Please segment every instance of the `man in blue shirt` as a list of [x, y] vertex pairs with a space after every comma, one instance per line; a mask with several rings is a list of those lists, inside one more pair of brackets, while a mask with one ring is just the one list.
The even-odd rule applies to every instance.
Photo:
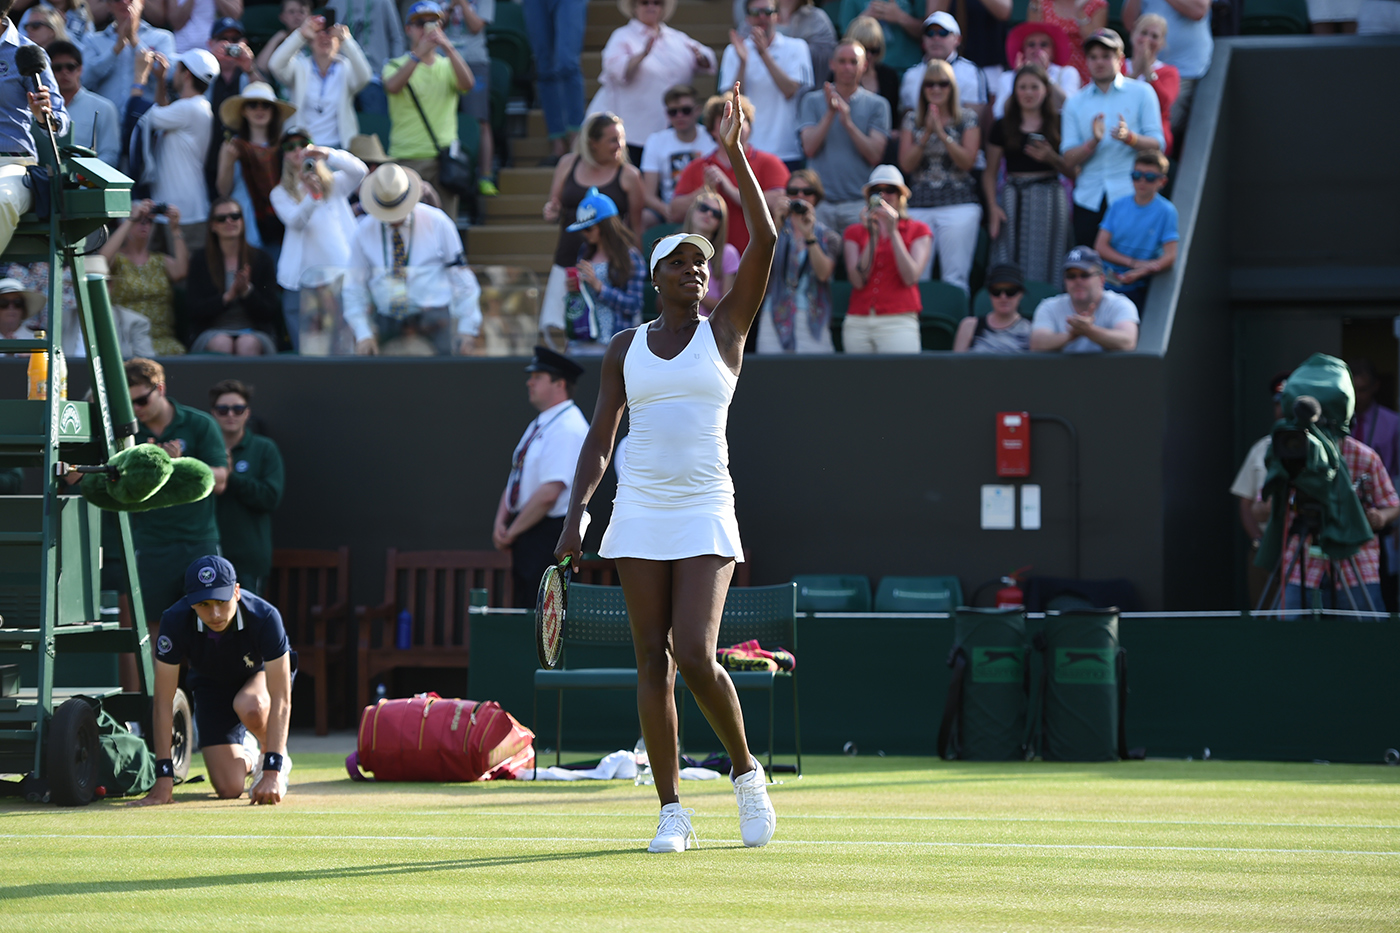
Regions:
[[[173, 800], [173, 763], [171, 759], [172, 706], [182, 661], [189, 661], [188, 685], [193, 694], [195, 718], [204, 763], [218, 798], [238, 799], [251, 773], [250, 803], [277, 804], [287, 792], [287, 777], [293, 765], [286, 751], [295, 660], [278, 610], [264, 599], [242, 592], [231, 563], [213, 554], [193, 561], [184, 574], [186, 595], [163, 613], [155, 648], [155, 680], [153, 720], [157, 783], [139, 805], [169, 803]], [[260, 756], [250, 737], [265, 751]]]
[[32, 209], [32, 192], [27, 183], [28, 167], [37, 164], [37, 155], [31, 125], [36, 119], [42, 127], [46, 120], [60, 137], [70, 129], [70, 121], [51, 69], [46, 68], [39, 77], [39, 92], [33, 93], [33, 79], [21, 75], [16, 64], [16, 53], [22, 45], [35, 45], [21, 33], [8, 16], [14, 0], [0, 0], [0, 253], [7, 247], [20, 216]]
[[1168, 159], [1161, 153], [1156, 151], [1138, 154], [1131, 175], [1134, 193], [1111, 204], [1102, 222], [1095, 247], [1112, 274], [1106, 286], [1129, 297], [1141, 313], [1145, 302], [1149, 278], [1171, 267], [1176, 259], [1179, 238], [1177, 209], [1159, 193], [1167, 181]]
[[82, 86], [83, 60], [81, 50], [72, 42], [61, 40], [51, 44], [48, 49], [57, 84], [72, 122], [74, 144], [95, 148], [101, 160], [114, 167], [118, 167], [120, 156], [120, 116], [116, 107], [109, 101]]
[[176, 59], [175, 39], [171, 32], [150, 25], [141, 19], [145, 0], [112, 0], [109, 6], [114, 18], [104, 30], [89, 33], [82, 42], [85, 63], [84, 86], [110, 100], [123, 114], [134, 89], [147, 101], [155, 101], [154, 79], [148, 71], [145, 81], [136, 82], [137, 53], [149, 50], [172, 62]]
[[1065, 103], [1063, 110], [1061, 151], [1068, 166], [1081, 168], [1075, 185], [1073, 225], [1076, 245], [1093, 246], [1104, 211], [1110, 203], [1132, 193], [1130, 174], [1136, 153], [1164, 148], [1160, 108], [1155, 92], [1144, 82], [1130, 80], [1122, 75], [1123, 43], [1116, 33], [1105, 28], [1083, 40], [1092, 83]]

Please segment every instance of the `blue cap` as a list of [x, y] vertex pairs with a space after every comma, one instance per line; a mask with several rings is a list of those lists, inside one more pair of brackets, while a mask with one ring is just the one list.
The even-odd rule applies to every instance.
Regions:
[[440, 20], [445, 19], [443, 7], [433, 0], [420, 0], [408, 8], [405, 22], [411, 22], [416, 16], [434, 15]]
[[185, 573], [184, 589], [186, 593], [185, 602], [191, 606], [206, 600], [214, 600], [225, 601], [233, 598], [234, 590], [237, 580], [236, 572], [232, 564], [221, 556], [209, 555], [197, 559], [189, 565]]
[[211, 30], [210, 37], [212, 39], [219, 37], [221, 33], [228, 31], [235, 31], [239, 33], [240, 37], [247, 35], [241, 21], [235, 18], [229, 17], [224, 17], [217, 20], [214, 24]]
[[1083, 246], [1077, 246], [1067, 253], [1064, 260], [1064, 266], [1090, 272], [1103, 272], [1103, 266], [1100, 254], [1091, 248]]
[[576, 232], [592, 226], [609, 217], [618, 216], [619, 212], [615, 202], [608, 196], [600, 193], [597, 187], [590, 187], [578, 207], [576, 214], [576, 222], [565, 228], [570, 232]]

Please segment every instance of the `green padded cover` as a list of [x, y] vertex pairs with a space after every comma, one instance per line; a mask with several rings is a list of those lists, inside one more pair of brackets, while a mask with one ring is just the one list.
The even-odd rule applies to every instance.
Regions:
[[1046, 760], [1071, 761], [1103, 761], [1119, 759], [1118, 610], [1082, 610], [1048, 613], [1045, 622], [1043, 736], [1042, 756]]
[[1027, 661], [1028, 651], [1023, 610], [976, 609], [963, 607], [958, 609], [955, 624], [955, 647], [965, 652], [967, 659], [958, 729], [961, 747], [958, 756], [962, 760], [999, 761], [1023, 759], [1028, 701]]

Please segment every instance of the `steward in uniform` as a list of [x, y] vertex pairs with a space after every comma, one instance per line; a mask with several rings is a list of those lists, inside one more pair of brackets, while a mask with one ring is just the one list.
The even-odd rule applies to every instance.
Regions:
[[216, 498], [216, 513], [222, 554], [235, 566], [243, 592], [263, 594], [272, 570], [272, 512], [280, 503], [284, 492], [285, 476], [283, 461], [276, 443], [269, 438], [254, 433], [249, 424], [251, 416], [251, 390], [238, 380], [224, 380], [210, 390], [212, 413], [221, 431], [228, 458], [229, 469], [227, 487]]

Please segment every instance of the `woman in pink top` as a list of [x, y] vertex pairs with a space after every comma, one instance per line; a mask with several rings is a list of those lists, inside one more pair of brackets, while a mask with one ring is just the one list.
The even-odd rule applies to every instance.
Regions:
[[665, 130], [668, 124], [663, 92], [672, 86], [692, 84], [695, 73], [712, 73], [717, 69], [714, 52], [682, 32], [665, 25], [675, 10], [677, 0], [618, 0], [619, 9], [630, 21], [611, 35], [602, 53], [601, 86], [586, 112], [611, 111], [622, 118], [628, 137], [638, 143], [629, 146], [632, 163], [640, 165], [642, 144], [653, 133]]
[[1108, 8], [1107, 0], [1036, 0], [1028, 7], [1027, 21], [1050, 23], [1059, 27], [1071, 38], [1070, 65], [1078, 71], [1081, 85], [1087, 85], [1091, 79], [1088, 71], [1083, 44], [1084, 38], [1107, 26]]

